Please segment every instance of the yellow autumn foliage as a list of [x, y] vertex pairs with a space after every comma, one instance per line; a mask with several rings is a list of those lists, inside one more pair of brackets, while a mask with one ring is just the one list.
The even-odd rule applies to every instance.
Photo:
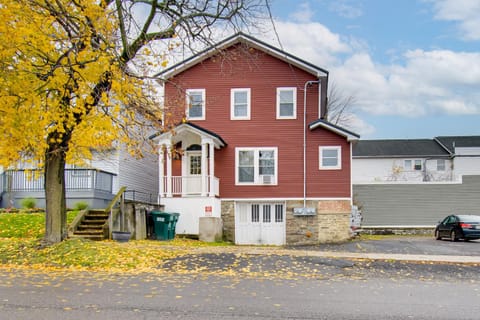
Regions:
[[[142, 88], [146, 86], [138, 79], [127, 75], [125, 65], [121, 65], [118, 58], [118, 27], [113, 10], [103, 6], [103, 1], [93, 0], [70, 1], [66, 0], [51, 1], [45, 0], [4, 0], [0, 6], [0, 137], [0, 166], [7, 167], [27, 158], [41, 166], [48, 149], [65, 147], [65, 141], [68, 149], [67, 161], [74, 162], [91, 157], [91, 149], [110, 148], [115, 141], [131, 142], [125, 134], [125, 128], [130, 126], [135, 118], [128, 109], [128, 102], [143, 96]], [[100, 90], [97, 97], [95, 89], [107, 75], [110, 82], [108, 89]], [[65, 11], [64, 15], [53, 16], [48, 9], [55, 8], [59, 12]]]

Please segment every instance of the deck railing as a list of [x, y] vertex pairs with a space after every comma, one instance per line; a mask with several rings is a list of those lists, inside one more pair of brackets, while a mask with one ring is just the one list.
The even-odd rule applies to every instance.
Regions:
[[183, 196], [202, 195], [213, 196], [211, 195], [218, 196], [219, 194], [219, 180], [216, 176], [211, 179], [211, 176], [206, 176], [203, 184], [201, 176], [173, 176], [171, 177], [163, 177], [162, 189], [161, 194], [164, 197], [170, 194], [174, 196], [178, 196], [179, 195]]
[[[109, 173], [104, 171], [92, 169], [65, 169], [65, 186], [66, 190], [97, 190], [101, 191], [112, 192], [113, 186], [113, 181], [115, 174]], [[39, 191], [44, 191], [44, 178], [43, 171], [34, 169], [35, 170], [7, 170], [0, 175], [0, 192]]]

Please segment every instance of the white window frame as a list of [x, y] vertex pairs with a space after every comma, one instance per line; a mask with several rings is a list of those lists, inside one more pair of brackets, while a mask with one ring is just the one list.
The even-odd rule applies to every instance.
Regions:
[[[423, 161], [420, 159], [405, 159], [404, 162], [404, 169], [407, 171], [422, 171], [424, 167]], [[420, 167], [419, 169], [415, 169], [415, 168], [419, 161], [420, 165]]]
[[[206, 99], [205, 101], [206, 94], [206, 90], [204, 89], [187, 89], [186, 92], [186, 115], [188, 120], [205, 120], [206, 118], [206, 107], [205, 109], [206, 103]], [[190, 108], [191, 106], [190, 95], [194, 93], [200, 93], [202, 96], [202, 115], [199, 117], [191, 117], [190, 114]]]
[[[319, 169], [322, 170], [341, 170], [342, 168], [342, 158], [341, 154], [342, 154], [341, 146], [320, 146], [319, 149]], [[328, 165], [324, 165], [323, 161], [324, 157], [323, 156], [323, 152], [329, 150], [335, 150], [337, 153], [337, 164], [334, 166]]]
[[[230, 100], [231, 106], [230, 110], [231, 114], [230, 119], [233, 120], [250, 120], [251, 110], [251, 89], [249, 88], [233, 88], [235, 89], [231, 89], [231, 96]], [[237, 92], [246, 92], [247, 96], [247, 112], [246, 116], [235, 116], [235, 109], [236, 105], [235, 100], [235, 93], [239, 93]]]
[[[296, 119], [297, 117], [297, 88], [295, 87], [278, 87], [276, 93], [276, 118], [279, 119]], [[284, 91], [290, 91], [292, 92], [293, 102], [293, 115], [289, 116], [281, 116], [280, 111], [280, 93]]]
[[[240, 186], [257, 185], [270, 186], [274, 186], [278, 185], [278, 147], [236, 147], [235, 150], [235, 184]], [[239, 155], [241, 151], [250, 151], [254, 152], [254, 182], [239, 182], [239, 164], [240, 162]], [[270, 183], [264, 183], [263, 175], [260, 175], [260, 156], [259, 158], [260, 151], [274, 151], [274, 173], [271, 178]]]
[[446, 160], [444, 159], [437, 159], [437, 171], [446, 171]]

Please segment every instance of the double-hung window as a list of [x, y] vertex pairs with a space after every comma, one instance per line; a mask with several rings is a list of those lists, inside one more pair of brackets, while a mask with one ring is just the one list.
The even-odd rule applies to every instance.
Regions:
[[422, 160], [418, 159], [413, 160], [407, 159], [409, 160], [404, 160], [404, 169], [407, 170], [411, 171], [412, 170], [418, 171], [422, 170], [423, 166], [422, 165]]
[[187, 115], [187, 119], [192, 120], [205, 120], [205, 89], [186, 89], [187, 106], [186, 115]]
[[251, 101], [250, 96], [250, 88], [241, 88], [237, 89], [231, 89], [231, 120], [249, 120], [250, 118]]
[[271, 148], [236, 148], [236, 185], [277, 185], [277, 153], [277, 148], [273, 147]]
[[277, 119], [296, 119], [297, 99], [296, 87], [282, 87], [277, 89], [276, 104], [276, 109]]
[[323, 147], [319, 147], [319, 157], [320, 161], [319, 170], [337, 170], [341, 169], [341, 146], [325, 146]]
[[437, 159], [437, 171], [445, 171], [446, 169], [446, 163], [445, 159]]

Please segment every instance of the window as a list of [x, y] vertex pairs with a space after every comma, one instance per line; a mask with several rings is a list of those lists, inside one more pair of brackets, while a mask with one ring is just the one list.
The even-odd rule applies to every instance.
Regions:
[[246, 88], [244, 89], [231, 89], [231, 120], [250, 120], [250, 88]]
[[192, 155], [188, 158], [190, 158], [190, 175], [200, 175], [201, 173], [201, 156], [199, 155]]
[[446, 163], [445, 159], [437, 159], [437, 171], [445, 171], [446, 169]]
[[408, 170], [412, 171], [411, 170], [419, 171], [422, 170], [423, 166], [422, 164], [422, 160], [418, 159], [414, 160], [407, 159], [409, 160], [404, 160], [404, 169], [408, 171]]
[[422, 170], [422, 161], [420, 160], [414, 160], [414, 170]]
[[277, 181], [277, 148], [236, 148], [236, 185], [276, 185]]
[[205, 120], [205, 89], [186, 89], [187, 103], [187, 109], [186, 113], [187, 115], [187, 119], [194, 120]]
[[339, 146], [331, 146], [327, 147], [321, 147], [319, 148], [320, 170], [342, 169], [341, 168], [341, 147]]
[[277, 115], [277, 119], [296, 119], [296, 88], [277, 88], [277, 97], [276, 101]]

